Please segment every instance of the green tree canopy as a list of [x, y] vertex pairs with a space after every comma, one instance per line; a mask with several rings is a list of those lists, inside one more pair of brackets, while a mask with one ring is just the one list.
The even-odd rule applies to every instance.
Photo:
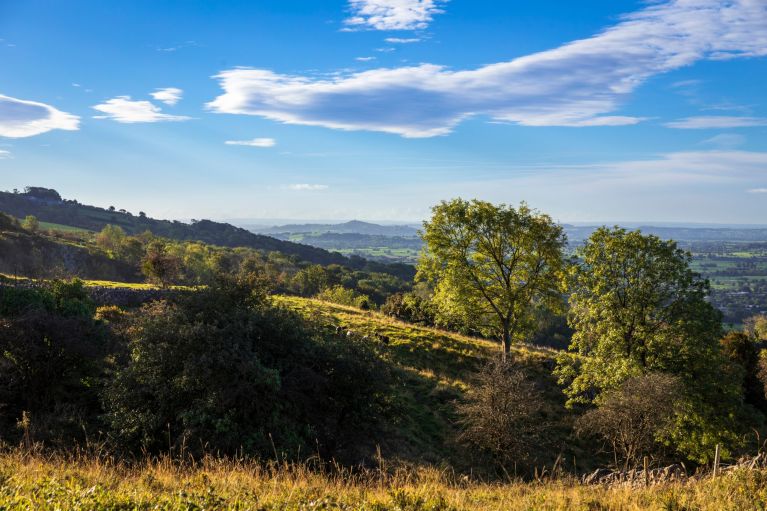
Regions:
[[563, 230], [548, 216], [531, 209], [524, 203], [517, 208], [475, 200], [469, 201], [457, 199], [434, 206], [431, 220], [424, 223], [423, 239], [426, 245], [418, 266], [418, 278], [431, 282], [435, 289], [434, 301], [443, 314], [461, 315], [484, 326], [502, 339], [504, 359], [513, 341], [524, 339], [534, 326], [534, 308], [541, 303], [555, 304], [560, 301], [564, 267], [563, 250], [566, 240]]
[[22, 224], [23, 228], [31, 232], [38, 232], [40, 225], [38, 218], [32, 215], [27, 215]]
[[126, 238], [126, 234], [123, 229], [119, 226], [108, 224], [96, 235], [95, 239], [97, 244], [111, 255], [114, 257], [119, 255], [121, 253], [123, 244]]
[[679, 412], [673, 441], [677, 448], [698, 459], [706, 459], [714, 444], [720, 442], [731, 433], [730, 422], [740, 396], [736, 377], [720, 351], [721, 314], [706, 301], [710, 283], [690, 269], [691, 255], [678, 248], [675, 242], [619, 228], [610, 229], [603, 227], [594, 232], [578, 252], [580, 262], [571, 269], [569, 322], [574, 331], [570, 348], [575, 354], [561, 355], [557, 372], [569, 398], [568, 404], [599, 402], [603, 393], [617, 389], [628, 379], [653, 372], [677, 376], [690, 390], [691, 402]]
[[149, 281], [158, 283], [163, 287], [167, 287], [179, 278], [181, 270], [181, 262], [178, 257], [169, 254], [168, 246], [161, 241], [157, 240], [150, 243], [147, 247], [145, 256], [142, 262], [142, 271]]

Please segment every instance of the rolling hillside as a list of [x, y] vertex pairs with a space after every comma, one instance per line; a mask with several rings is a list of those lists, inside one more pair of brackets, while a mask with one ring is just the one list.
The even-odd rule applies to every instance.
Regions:
[[225, 247], [245, 247], [268, 251], [274, 251], [297, 257], [306, 261], [322, 265], [337, 264], [352, 268], [388, 273], [408, 279], [412, 278], [414, 271], [410, 266], [403, 264], [388, 265], [369, 261], [360, 257], [347, 257], [335, 252], [254, 233], [230, 224], [205, 220], [194, 221], [188, 224], [177, 221], [151, 219], [141, 212], [137, 216], [123, 210], [115, 210], [80, 204], [75, 200], [63, 200], [55, 190], [35, 188], [26, 193], [0, 192], [0, 211], [21, 218], [34, 214], [40, 221], [80, 229], [98, 231], [108, 224], [117, 225], [131, 235], [149, 231], [158, 236], [184, 241], [194, 240]]
[[419, 228], [408, 225], [383, 225], [356, 220], [335, 224], [318, 224], [314, 223], [300, 224], [292, 224], [267, 227], [255, 225], [242, 225], [253, 232], [265, 234], [321, 233], [350, 234], [363, 234], [375, 236], [390, 236], [395, 237], [399, 236], [414, 237], [418, 235]]
[[[456, 404], [472, 386], [473, 375], [490, 357], [500, 356], [500, 346], [493, 342], [402, 322], [381, 314], [312, 299], [280, 296], [275, 298], [278, 304], [300, 312], [308, 318], [330, 329], [340, 328], [342, 336], [351, 330], [352, 335], [361, 336], [376, 344], [381, 357], [390, 363], [396, 376], [395, 405], [399, 409], [401, 419], [383, 440], [381, 448], [386, 457], [399, 458], [413, 462], [438, 464], [448, 462], [459, 468], [465, 463], [465, 453], [455, 444], [456, 426]], [[529, 345], [516, 345], [511, 353], [515, 360], [528, 368], [545, 394], [548, 405], [547, 418], [553, 425], [555, 441], [550, 445], [539, 448], [549, 456], [548, 464], [553, 463], [560, 452], [567, 461], [577, 457], [579, 467], [588, 468], [599, 464], [579, 446], [579, 442], [570, 435], [571, 414], [564, 407], [562, 393], [551, 374], [557, 351]]]

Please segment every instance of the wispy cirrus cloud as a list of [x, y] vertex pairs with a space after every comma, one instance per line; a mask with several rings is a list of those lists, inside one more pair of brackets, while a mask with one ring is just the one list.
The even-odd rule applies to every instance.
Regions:
[[446, 2], [443, 0], [349, 0], [349, 5], [352, 15], [343, 22], [348, 28], [363, 28], [377, 30], [413, 30], [426, 28], [432, 20], [434, 15], [443, 12], [440, 6]]
[[170, 53], [175, 52], [182, 49], [192, 47], [197, 47], [202, 46], [195, 41], [192, 40], [184, 42], [169, 46], [159, 46], [154, 49], [159, 52]]
[[11, 151], [4, 150], [0, 150], [0, 159], [10, 159], [12, 156], [10, 152]]
[[767, 194], [767, 188], [755, 188], [753, 189], [749, 189], [748, 192], [751, 193], [759, 193], [759, 194], [763, 193]]
[[214, 112], [254, 115], [286, 123], [321, 126], [345, 130], [371, 130], [398, 134], [407, 137], [428, 137], [446, 134], [465, 119], [481, 115], [500, 121], [530, 126], [596, 126], [638, 123], [642, 118], [613, 114], [635, 89], [651, 77], [705, 60], [716, 60], [767, 55], [767, 3], [754, 0], [672, 0], [664, 3], [653, 3], [641, 10], [623, 17], [619, 23], [590, 38], [575, 41], [550, 50], [470, 70], [457, 71], [433, 64], [396, 68], [384, 68], [340, 75], [329, 78], [281, 74], [264, 69], [240, 68], [225, 70], [215, 76], [225, 92], [207, 105]]
[[738, 116], [695, 116], [666, 123], [665, 126], [678, 129], [720, 129], [767, 126], [767, 118]]
[[702, 141], [701, 144], [711, 146], [722, 149], [732, 149], [742, 145], [746, 142], [746, 137], [738, 134], [730, 133], [722, 133]]
[[79, 130], [79, 117], [59, 110], [49, 105], [38, 102], [18, 99], [0, 94], [0, 137], [15, 138], [23, 138], [38, 135], [55, 129], [71, 131]]
[[315, 184], [301, 183], [299, 184], [290, 184], [285, 186], [286, 189], [297, 191], [317, 191], [329, 189], [329, 185], [319, 184]]
[[106, 115], [93, 116], [97, 119], [110, 119], [120, 123], [153, 123], [158, 122], [181, 121], [189, 120], [191, 117], [167, 114], [162, 112], [161, 108], [146, 100], [132, 100], [130, 96], [119, 96], [108, 100], [103, 103], [95, 105], [92, 108]]
[[419, 42], [422, 40], [419, 38], [404, 38], [390, 37], [385, 39], [386, 42], [392, 44], [409, 44]]
[[172, 87], [164, 88], [158, 89], [150, 94], [155, 100], [159, 101], [172, 106], [178, 103], [181, 99], [183, 95], [183, 90], [178, 88]]
[[371, 56], [367, 56], [365, 57], [356, 57], [355, 60], [361, 62], [368, 62], [372, 61], [376, 59], [376, 57]]
[[233, 140], [225, 141], [226, 146], [227, 145], [246, 146], [264, 148], [274, 147], [276, 144], [276, 140], [272, 138], [255, 138], [250, 140]]

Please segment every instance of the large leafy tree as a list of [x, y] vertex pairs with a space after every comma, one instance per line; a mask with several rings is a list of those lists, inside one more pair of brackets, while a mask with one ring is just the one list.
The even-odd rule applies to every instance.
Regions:
[[720, 349], [721, 315], [706, 299], [710, 284], [690, 268], [691, 255], [677, 247], [676, 243], [618, 228], [609, 229], [603, 227], [594, 232], [578, 252], [579, 263], [571, 268], [569, 322], [574, 331], [570, 348], [573, 354], [561, 355], [557, 371], [570, 403], [600, 403], [602, 394], [618, 389], [628, 379], [650, 373], [662, 373], [678, 376], [691, 392], [688, 406], [680, 407], [673, 442], [679, 448], [694, 457], [705, 460], [713, 443], [720, 442], [727, 436], [739, 395], [732, 368], [726, 363]]
[[542, 303], [557, 304], [561, 298], [561, 285], [564, 268], [563, 250], [566, 240], [562, 228], [553, 222], [550, 217], [533, 210], [523, 203], [517, 208], [475, 200], [469, 201], [456, 199], [451, 201], [445, 201], [434, 207], [431, 220], [424, 223], [423, 237], [425, 248], [419, 262], [419, 278], [430, 281], [435, 287], [435, 301], [440, 309], [482, 324], [502, 339], [504, 360], [513, 341], [524, 339], [534, 327], [534, 308]]

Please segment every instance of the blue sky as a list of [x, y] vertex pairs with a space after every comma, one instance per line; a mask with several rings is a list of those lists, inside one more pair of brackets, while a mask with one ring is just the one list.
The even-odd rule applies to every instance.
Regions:
[[128, 209], [163, 218], [254, 218], [420, 220], [438, 200], [460, 196], [514, 204], [523, 200], [562, 221], [633, 221], [767, 224], [767, 4], [762, 0], [591, 1], [503, 2], [488, 0], [321, 0], [69, 2], [0, 0], [0, 189], [48, 186], [82, 202]]

